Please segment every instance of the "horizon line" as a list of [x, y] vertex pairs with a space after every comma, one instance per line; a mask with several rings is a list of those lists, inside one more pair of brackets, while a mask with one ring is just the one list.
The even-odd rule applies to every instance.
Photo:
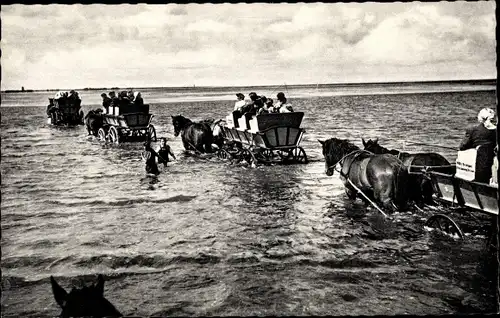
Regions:
[[[441, 83], [464, 82], [494, 81], [498, 80], [495, 78], [487, 78], [479, 79], [461, 79], [439, 80], [404, 81], [373, 82], [348, 82], [326, 83], [318, 83], [286, 84], [286, 81], [282, 84], [256, 85], [236, 85], [232, 86], [224, 85], [213, 85], [207, 86], [203, 85], [197, 86], [194, 83], [193, 86], [142, 86], [140, 87], [128, 86], [98, 87], [70, 88], [76, 90], [97, 90], [101, 89], [106, 90], [135, 88], [136, 89], [150, 89], [173, 88], [226, 88], [261, 87], [284, 86], [298, 86], [321, 85], [360, 85], [364, 84], [368, 85], [379, 84], [404, 84], [427, 83]], [[44, 88], [36, 89], [24, 88], [24, 92], [34, 92], [58, 90], [69, 90], [65, 88]], [[23, 92], [21, 89], [6, 89], [4, 90], [0, 90], [0, 92]]]

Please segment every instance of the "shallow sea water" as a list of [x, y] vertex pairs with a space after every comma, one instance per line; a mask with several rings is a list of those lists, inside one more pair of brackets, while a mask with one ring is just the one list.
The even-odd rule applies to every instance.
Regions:
[[[141, 144], [103, 145], [87, 135], [84, 127], [58, 128], [46, 125], [45, 108], [18, 103], [21, 107], [1, 107], [2, 316], [58, 315], [59, 309], [53, 298], [48, 278], [51, 274], [67, 289], [83, 280], [90, 281], [100, 272], [106, 277], [105, 296], [125, 315], [382, 315], [405, 314], [486, 313], [495, 311], [495, 267], [484, 236], [466, 215], [456, 215], [462, 223], [471, 226], [466, 241], [455, 240], [425, 230], [423, 224], [436, 210], [428, 208], [393, 215], [385, 221], [375, 209], [348, 200], [338, 176], [329, 177], [324, 174], [324, 164], [318, 140], [333, 137], [348, 138], [361, 147], [361, 138], [379, 138], [379, 143], [387, 147], [415, 151], [437, 151], [454, 163], [454, 150], [411, 145], [411, 141], [433, 145], [457, 146], [465, 126], [474, 124], [477, 111], [483, 107], [495, 107], [495, 91], [341, 96], [308, 96], [308, 92], [288, 94], [296, 110], [306, 112], [303, 123], [306, 133], [301, 144], [311, 161], [306, 165], [248, 166], [224, 162], [214, 157], [196, 157], [183, 152], [180, 137], [174, 138], [170, 115], [181, 114], [193, 119], [223, 118], [234, 102], [225, 100], [153, 102], [151, 107], [158, 136], [167, 136], [177, 159], [156, 178], [147, 177], [140, 156]], [[98, 106], [87, 103], [82, 93], [85, 112]]]

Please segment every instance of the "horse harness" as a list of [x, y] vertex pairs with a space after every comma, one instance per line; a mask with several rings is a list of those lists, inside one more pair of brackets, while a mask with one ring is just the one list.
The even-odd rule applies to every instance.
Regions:
[[[339, 172], [342, 177], [348, 178], [352, 165], [357, 157], [364, 153], [374, 154], [366, 150], [358, 149], [360, 150], [355, 150], [342, 157], [338, 162], [331, 166], [331, 168], [333, 168]], [[352, 154], [355, 153], [353, 158], [347, 170], [347, 173], [343, 173], [342, 168], [339, 170], [336, 169], [336, 167], [340, 162], [341, 166], [342, 166], [341, 162], [346, 158]]]

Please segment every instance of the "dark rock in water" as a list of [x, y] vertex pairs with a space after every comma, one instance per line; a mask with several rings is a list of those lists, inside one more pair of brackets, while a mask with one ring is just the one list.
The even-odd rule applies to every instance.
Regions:
[[345, 294], [340, 296], [346, 301], [353, 301], [359, 299], [355, 296], [350, 294]]

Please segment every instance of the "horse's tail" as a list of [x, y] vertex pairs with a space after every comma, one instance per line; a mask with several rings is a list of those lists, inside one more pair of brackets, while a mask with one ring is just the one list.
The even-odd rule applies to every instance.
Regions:
[[393, 200], [395, 204], [397, 209], [400, 211], [406, 210], [408, 207], [408, 201], [409, 195], [408, 191], [409, 179], [409, 174], [407, 168], [402, 164], [397, 165], [397, 172], [393, 181], [393, 187], [394, 199]]

